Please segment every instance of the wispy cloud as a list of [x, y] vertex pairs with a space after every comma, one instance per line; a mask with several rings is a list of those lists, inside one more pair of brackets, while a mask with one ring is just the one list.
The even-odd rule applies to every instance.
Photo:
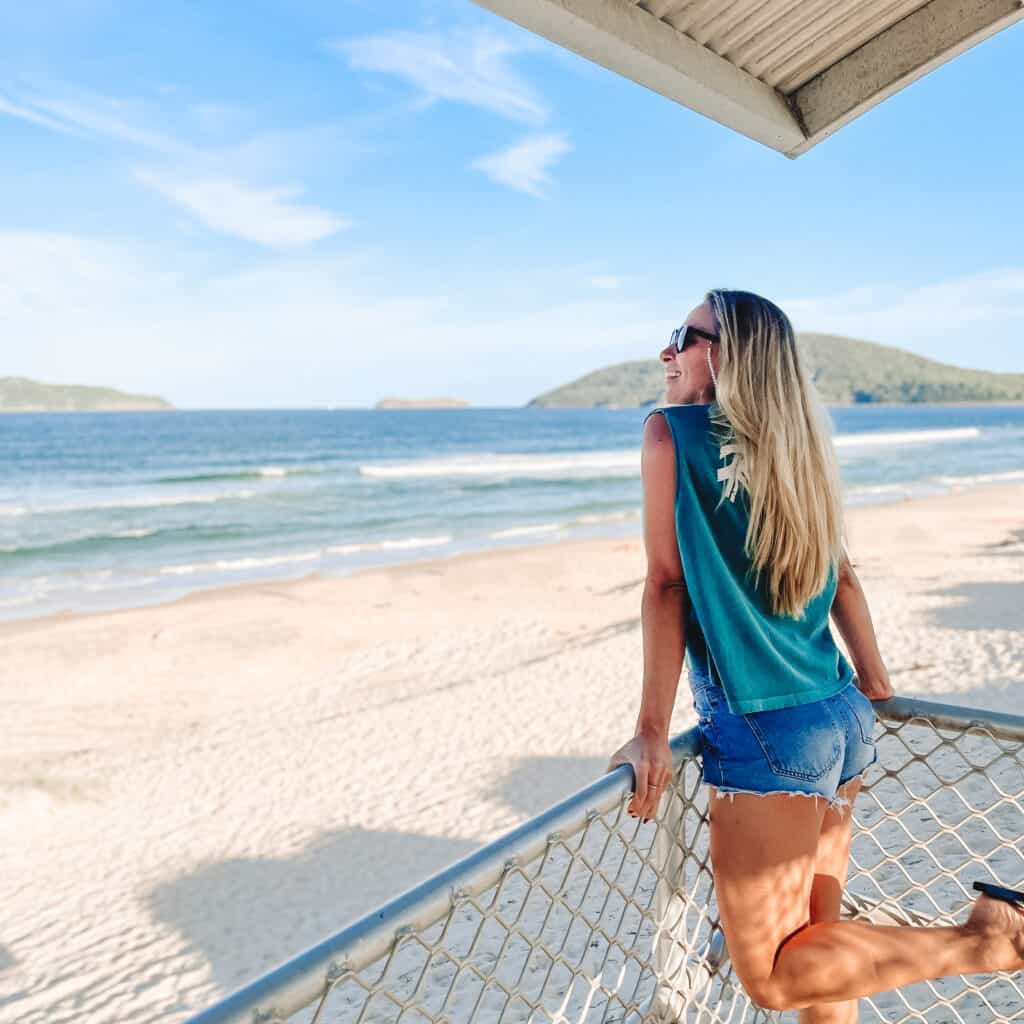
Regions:
[[0, 95], [0, 114], [12, 117], [45, 127], [51, 130], [67, 134], [77, 134], [72, 126], [48, 115], [45, 111], [33, 108], [33, 104], [15, 103]]
[[208, 228], [219, 233], [276, 248], [293, 248], [319, 240], [351, 226], [349, 221], [314, 205], [299, 205], [293, 201], [302, 193], [298, 188], [282, 187], [260, 189], [229, 177], [214, 177], [179, 180], [147, 170], [137, 170], [135, 176], [137, 180], [190, 213]]
[[57, 98], [37, 98], [32, 101], [34, 106], [81, 133], [127, 143], [170, 155], [179, 155], [190, 150], [189, 146], [166, 134], [141, 126], [136, 122], [140, 112], [131, 109], [128, 104], [106, 98], [92, 98], [86, 101]]
[[[199, 146], [146, 126], [144, 113], [132, 105], [107, 98], [67, 99], [39, 98], [14, 102], [0, 96], [0, 113], [26, 120], [58, 132], [119, 143], [160, 162], [159, 169], [152, 166], [134, 171], [135, 181], [184, 210], [204, 227], [221, 234], [277, 249], [298, 247], [325, 238], [352, 225], [347, 218], [310, 203], [297, 202], [303, 191], [295, 186], [256, 184], [248, 180], [252, 149], [273, 144], [259, 139], [232, 148]], [[220, 113], [224, 108], [207, 105], [208, 110]]]
[[463, 103], [490, 111], [510, 119], [531, 124], [542, 124], [548, 116], [547, 104], [511, 65], [512, 58], [532, 47], [524, 42], [517, 42], [489, 30], [453, 29], [446, 33], [398, 32], [333, 41], [331, 48], [348, 58], [351, 69], [391, 74], [403, 79], [416, 88], [427, 102], [442, 100]]
[[547, 134], [528, 138], [517, 144], [473, 162], [472, 167], [488, 175], [494, 181], [538, 198], [546, 198], [545, 187], [551, 182], [547, 170], [558, 159], [573, 148], [563, 135]]

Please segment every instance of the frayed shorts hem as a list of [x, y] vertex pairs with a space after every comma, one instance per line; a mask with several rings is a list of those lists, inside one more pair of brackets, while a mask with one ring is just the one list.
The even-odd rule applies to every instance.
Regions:
[[781, 795], [792, 797], [810, 797], [814, 798], [816, 806], [819, 799], [825, 801], [830, 808], [840, 809], [850, 805], [850, 800], [838, 796], [831, 798], [816, 792], [808, 792], [793, 790], [780, 790], [764, 792], [739, 788], [720, 786], [715, 786], [717, 798], [722, 799], [729, 797], [732, 801], [737, 794], [744, 794], [762, 797]]
[[[732, 802], [736, 794], [745, 794], [759, 796], [773, 796], [777, 795], [814, 797], [816, 807], [818, 799], [824, 800], [829, 808], [841, 810], [852, 805], [848, 798], [837, 795], [833, 797], [814, 791], [788, 790], [760, 791], [711, 783], [716, 791], [716, 798], [721, 799], [729, 797]], [[871, 763], [860, 772], [841, 782], [839, 786], [843, 786], [850, 782], [863, 777], [867, 770], [877, 759], [877, 753]]]

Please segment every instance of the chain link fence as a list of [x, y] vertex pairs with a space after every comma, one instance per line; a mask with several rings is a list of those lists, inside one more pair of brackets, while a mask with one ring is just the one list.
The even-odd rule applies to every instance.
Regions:
[[[700, 782], [695, 728], [673, 738], [674, 782], [662, 797], [657, 818], [646, 825], [627, 815], [633, 777], [628, 765], [618, 769], [400, 896], [192, 1019], [190, 1024], [595, 1024], [753, 1024], [796, 1021], [795, 1013], [768, 1012], [750, 1002], [732, 969], [717, 913], [708, 846], [707, 788]], [[1018, 888], [1024, 885], [1024, 718], [898, 697], [876, 704], [879, 759], [868, 771], [854, 807], [854, 835], [842, 916], [889, 924], [953, 924], [963, 921], [975, 878]], [[940, 979], [861, 999], [859, 1021], [983, 1024], [1024, 1020], [1024, 976], [1007, 973]]]

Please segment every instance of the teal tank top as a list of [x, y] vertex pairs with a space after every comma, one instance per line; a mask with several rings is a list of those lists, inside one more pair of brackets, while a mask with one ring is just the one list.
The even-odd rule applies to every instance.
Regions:
[[719, 506], [723, 486], [719, 474], [723, 458], [715, 441], [710, 405], [667, 405], [649, 411], [666, 416], [675, 446], [677, 480], [675, 503], [676, 534], [690, 603], [685, 625], [686, 656], [690, 672], [711, 679], [723, 689], [731, 712], [738, 714], [781, 708], [826, 698], [842, 690], [854, 677], [853, 669], [836, 644], [829, 626], [829, 615], [837, 584], [837, 572], [834, 566], [822, 592], [807, 602], [802, 619], [771, 613], [765, 578], [755, 588], [752, 564], [744, 549], [749, 516], [749, 494], [740, 486]]

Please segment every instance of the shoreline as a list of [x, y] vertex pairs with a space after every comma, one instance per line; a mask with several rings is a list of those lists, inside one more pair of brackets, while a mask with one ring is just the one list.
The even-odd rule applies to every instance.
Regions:
[[[288, 592], [312, 586], [339, 584], [343, 581], [378, 575], [399, 576], [410, 573], [435, 573], [449, 566], [457, 566], [469, 561], [486, 562], [517, 554], [628, 542], [642, 546], [642, 532], [638, 529], [634, 532], [610, 533], [593, 537], [566, 537], [547, 540], [536, 539], [527, 543], [474, 549], [454, 553], [447, 557], [434, 555], [429, 557], [360, 567], [345, 573], [327, 573], [317, 570], [300, 576], [229, 582], [161, 600], [106, 609], [70, 611], [66, 610], [0, 621], [0, 638], [30, 632], [83, 619], [94, 619], [154, 611], [207, 602], [216, 603], [272, 590]], [[1020, 505], [1024, 508], [1024, 484], [1015, 482], [980, 485], [942, 494], [907, 497], [846, 507], [847, 528], [852, 534], [856, 521], [879, 511], [920, 507], [923, 513], [929, 505], [967, 500], [1005, 497], [1016, 488], [1020, 491]], [[851, 549], [856, 546], [855, 539], [850, 536]]]

